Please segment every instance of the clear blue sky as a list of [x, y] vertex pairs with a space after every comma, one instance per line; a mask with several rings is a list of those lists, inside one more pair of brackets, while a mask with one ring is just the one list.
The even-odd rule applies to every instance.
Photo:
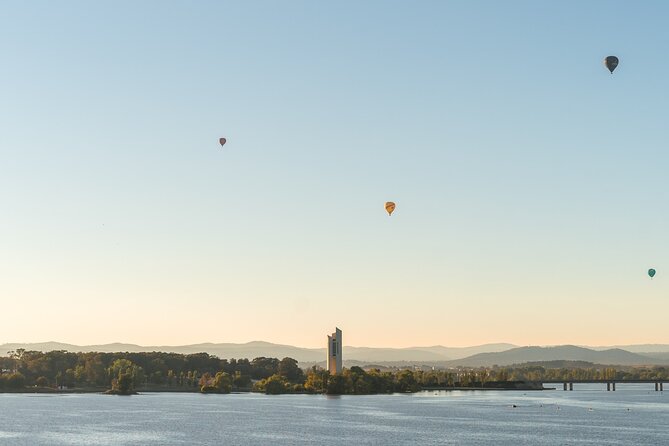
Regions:
[[[463, 345], [502, 341], [524, 344], [668, 342], [665, 317], [669, 278], [669, 158], [667, 140], [669, 5], [665, 2], [566, 1], [304, 2], [36, 2], [4, 1], [0, 3], [0, 246], [1, 342], [57, 340], [79, 343], [122, 341], [149, 344], [264, 340], [316, 347], [338, 324], [351, 345], [401, 346], [434, 344]], [[601, 62], [610, 53], [620, 57], [620, 66], [611, 76]], [[398, 203], [392, 218], [382, 208], [387, 199]], [[645, 274], [650, 266], [659, 270], [653, 282]], [[217, 146], [220, 135], [229, 138], [225, 147]]]

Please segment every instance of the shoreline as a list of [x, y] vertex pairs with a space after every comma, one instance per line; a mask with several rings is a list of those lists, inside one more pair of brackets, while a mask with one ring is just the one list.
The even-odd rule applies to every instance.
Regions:
[[[358, 394], [330, 394], [323, 392], [291, 392], [281, 393], [278, 395], [316, 395], [337, 396], [348, 395], [352, 396], [383, 395], [403, 394], [408, 395], [425, 392], [460, 391], [516, 391], [520, 392], [535, 391], [556, 390], [556, 387], [544, 387], [528, 386], [526, 387], [497, 387], [430, 387], [421, 389], [415, 392], [370, 393]], [[108, 391], [110, 389], [66, 389], [62, 390], [41, 388], [35, 389], [28, 388], [24, 389], [4, 389], [0, 390], [0, 394], [38, 394], [61, 395], [88, 394], [96, 394], [117, 396], [122, 394]], [[208, 395], [212, 394], [217, 395], [227, 395], [224, 393], [204, 393], [197, 390], [161, 389], [139, 389], [128, 395], [137, 395], [159, 393], [186, 393]], [[241, 389], [226, 394], [259, 394], [265, 395], [267, 393], [243, 389]], [[122, 396], [129, 396], [123, 393]]]

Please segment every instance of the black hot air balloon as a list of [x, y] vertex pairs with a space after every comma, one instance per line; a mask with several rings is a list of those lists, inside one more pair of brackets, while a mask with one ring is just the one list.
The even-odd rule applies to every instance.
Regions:
[[609, 56], [604, 59], [604, 64], [606, 67], [610, 72], [612, 74], [613, 72], [617, 67], [619, 63], [619, 59], [615, 56]]
[[221, 137], [220, 139], [219, 137], [219, 142], [222, 147], [227, 141], [226, 138]]

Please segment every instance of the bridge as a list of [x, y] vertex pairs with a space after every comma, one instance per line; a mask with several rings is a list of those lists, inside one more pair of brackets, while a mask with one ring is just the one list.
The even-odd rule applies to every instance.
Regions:
[[663, 385], [666, 380], [591, 380], [553, 380], [541, 381], [545, 384], [563, 384], [563, 391], [573, 391], [573, 384], [606, 384], [607, 391], [616, 391], [616, 384], [641, 383], [654, 384], [655, 391], [663, 392]]

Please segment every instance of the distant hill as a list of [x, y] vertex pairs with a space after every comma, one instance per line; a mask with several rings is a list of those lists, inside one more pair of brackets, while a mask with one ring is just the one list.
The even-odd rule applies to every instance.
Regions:
[[463, 358], [476, 354], [486, 352], [498, 352], [510, 349], [517, 346], [510, 344], [487, 344], [478, 346], [457, 348], [455, 347], [433, 346], [429, 347], [414, 347], [397, 349], [389, 348], [353, 347], [345, 347], [345, 360], [383, 362], [408, 361], [445, 361]]
[[422, 347], [414, 347], [411, 349], [435, 353], [446, 359], [459, 359], [481, 353], [502, 352], [519, 346], [507, 343], [497, 343], [495, 344], [487, 344], [469, 347], [446, 347], [442, 346]]
[[584, 346], [585, 348], [589, 348], [593, 350], [601, 350], [616, 349], [614, 348], [625, 350], [629, 352], [636, 353], [656, 353], [660, 352], [665, 353], [669, 353], [669, 344], [637, 344], [635, 345], [620, 345], [606, 346], [590, 347]]
[[669, 363], [669, 352], [641, 352], [638, 354], [655, 359], [659, 359], [665, 361], [665, 363]]
[[[41, 351], [64, 350], [75, 352], [133, 352], [156, 351], [171, 352], [185, 354], [204, 352], [223, 358], [253, 358], [262, 356], [283, 358], [291, 357], [302, 363], [314, 364], [324, 361], [326, 356], [326, 348], [304, 348], [259, 341], [238, 344], [234, 343], [207, 343], [178, 346], [141, 346], [133, 344], [114, 343], [110, 344], [81, 346], [56, 342], [34, 343], [13, 343], [0, 345], [0, 355], [19, 348]], [[440, 346], [399, 348], [345, 347], [345, 359], [367, 363], [374, 362], [403, 362], [428, 361], [432, 362], [445, 361], [462, 358], [483, 352], [496, 352], [506, 350], [515, 346], [511, 344], [491, 344], [471, 347], [456, 348]]]
[[24, 348], [28, 350], [44, 351], [59, 350], [65, 350], [75, 352], [139, 352], [156, 351], [188, 354], [205, 352], [223, 358], [247, 358], [251, 359], [262, 356], [282, 358], [291, 357], [301, 362], [306, 361], [322, 361], [326, 354], [324, 349], [311, 349], [258, 341], [254, 341], [240, 344], [230, 343], [207, 343], [178, 346], [141, 346], [133, 344], [114, 343], [110, 344], [81, 346], [56, 342], [36, 343], [16, 343], [0, 345], [0, 354], [4, 355], [8, 351]]
[[[660, 365], [669, 364], [669, 349], [665, 352], [648, 350], [640, 354], [621, 349], [596, 349], [572, 346], [536, 347], [517, 347], [511, 344], [501, 343], [459, 348], [440, 346], [397, 348], [344, 347], [345, 364], [350, 365], [378, 364], [389, 367], [405, 367], [415, 365], [425, 365], [438, 367], [507, 365], [541, 361], [583, 361], [601, 364], [628, 365]], [[185, 354], [205, 352], [223, 358], [253, 358], [262, 356], [279, 358], [292, 357], [305, 366], [316, 364], [324, 364], [326, 353], [325, 348], [305, 348], [259, 341], [244, 343], [207, 343], [177, 346], [143, 346], [119, 343], [81, 346], [56, 342], [34, 343], [13, 343], [0, 345], [0, 355], [4, 355], [9, 351], [21, 348], [40, 351], [65, 350], [75, 352], [134, 352], [157, 351]], [[644, 344], [640, 349], [650, 347]]]
[[515, 364], [510, 367], [542, 367], [548, 369], [584, 369], [596, 367], [601, 367], [605, 365], [599, 364], [595, 364], [590, 362], [582, 361], [556, 360], [551, 361], [546, 361], [528, 362], [520, 364]]
[[619, 349], [611, 349], [600, 351], [581, 347], [569, 346], [541, 347], [521, 347], [495, 353], [482, 353], [465, 358], [449, 362], [450, 366], [485, 367], [496, 365], [503, 366], [530, 362], [549, 361], [582, 361], [599, 364], [622, 365], [640, 365], [663, 364], [667, 361]]

